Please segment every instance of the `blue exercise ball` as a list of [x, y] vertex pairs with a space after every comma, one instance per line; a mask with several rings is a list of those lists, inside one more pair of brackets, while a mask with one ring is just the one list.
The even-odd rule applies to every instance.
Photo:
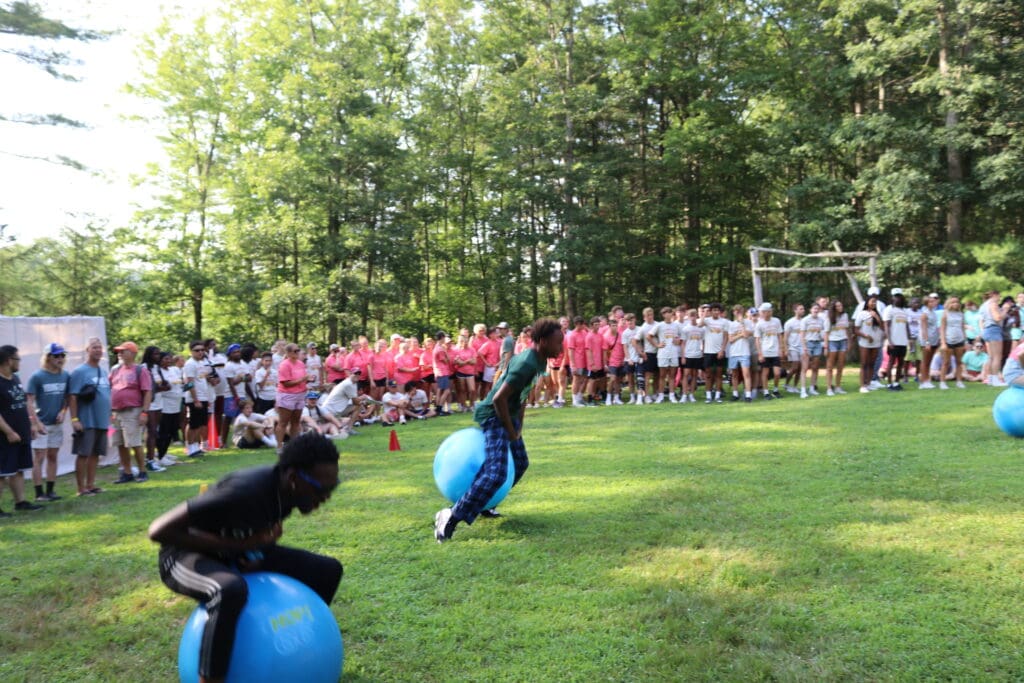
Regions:
[[[244, 574], [250, 593], [237, 625], [235, 642], [226, 679], [228, 683], [250, 683], [290, 681], [305, 683], [338, 683], [343, 667], [343, 643], [337, 623], [330, 609], [314, 591], [299, 581], [283, 575], [266, 572]], [[178, 653], [179, 678], [182, 683], [198, 683], [199, 649], [208, 615], [204, 605], [200, 603], [186, 623]]]
[[[446, 438], [437, 450], [433, 466], [434, 478], [440, 492], [451, 502], [457, 502], [469, 489], [485, 460], [486, 446], [484, 434], [480, 429], [471, 427], [457, 431]], [[505, 497], [511, 488], [514, 480], [514, 462], [509, 448], [508, 455], [508, 470], [506, 481], [485, 506], [485, 509], [496, 507]]]
[[1024, 438], [1024, 388], [1012, 386], [1005, 390], [998, 396], [993, 405], [993, 417], [998, 427], [1008, 435], [1019, 438]]

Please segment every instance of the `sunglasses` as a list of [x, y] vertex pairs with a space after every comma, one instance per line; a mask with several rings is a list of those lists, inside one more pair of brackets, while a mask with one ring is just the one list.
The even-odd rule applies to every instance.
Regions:
[[67, 354], [61, 353], [59, 354], [51, 354], [49, 355], [53, 358], [65, 358]]
[[340, 479], [329, 489], [325, 487], [313, 477], [301, 470], [295, 470], [299, 477], [307, 483], [319, 494], [323, 495], [328, 493], [336, 487], [340, 484]]

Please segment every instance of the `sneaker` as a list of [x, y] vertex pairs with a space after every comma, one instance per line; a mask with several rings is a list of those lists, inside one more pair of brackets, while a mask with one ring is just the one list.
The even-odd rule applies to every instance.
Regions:
[[11, 513], [0, 510], [0, 518], [6, 518], [14, 516]]
[[200, 450], [188, 455], [188, 459], [202, 459], [205, 455], [205, 451]]
[[451, 533], [447, 528], [452, 516], [452, 508], [444, 508], [437, 512], [435, 516], [435, 521], [434, 536], [439, 544], [451, 539]]
[[964, 389], [966, 388], [965, 384], [961, 381], [957, 381], [956, 384], [956, 388], [960, 389]]
[[708, 393], [706, 397], [706, 399], [705, 403], [707, 404], [711, 404], [713, 400], [712, 394]]
[[919, 389], [922, 390], [934, 389], [936, 386], [929, 381], [919, 383]]
[[44, 495], [46, 501], [51, 502], [63, 499], [61, 498], [63, 497], [52, 492]]
[[773, 400], [776, 398], [770, 393], [766, 393], [762, 396], [764, 400]]
[[883, 388], [882, 384], [876, 380], [872, 380], [869, 385], [868, 385], [870, 389], [875, 390], [877, 390]]
[[139, 483], [147, 482], [149, 478], [146, 472], [141, 472], [135, 477], [135, 481]]
[[153, 472], [162, 472], [166, 469], [163, 467], [154, 460], [147, 460], [145, 464], [146, 470]]
[[[752, 397], [748, 396], [747, 396], [743, 398], [746, 403], [751, 403], [752, 401]], [[770, 396], [766, 396], [766, 398], [771, 398]]]
[[664, 394], [659, 393], [655, 399], [654, 398], [654, 403], [657, 404], [661, 404], [664, 400]]
[[772, 396], [777, 399], [781, 399], [783, 397], [778, 389], [774, 389], [771, 393]]
[[1005, 387], [1009, 384], [1000, 378], [995, 379], [990, 381], [988, 386], [1001, 387]]
[[690, 394], [688, 399], [689, 403], [696, 403], [696, 399], [694, 394]]
[[885, 388], [889, 391], [896, 391], [899, 389], [898, 385], [892, 384], [890, 384]]
[[623, 401], [622, 401], [620, 396], [615, 396], [613, 400], [613, 405], [624, 405]]
[[678, 403], [678, 400], [674, 392], [668, 394], [670, 403]]
[[864, 394], [871, 393], [871, 389], [867, 386], [862, 386], [859, 391], [860, 393]]
[[479, 516], [486, 518], [498, 518], [503, 516], [499, 513], [496, 508], [492, 508], [481, 511]]
[[840, 387], [836, 387], [834, 391], [835, 395], [844, 395], [848, 393]]
[[819, 393], [816, 388], [816, 387], [812, 385], [813, 386], [809, 387], [808, 392], [810, 395], [815, 396], [819, 395]]
[[170, 456], [166, 456], [158, 461], [159, 465], [165, 469], [172, 466], [173, 466], [179, 463], [176, 459], [170, 459]]
[[893, 384], [893, 390], [896, 391], [903, 391], [904, 387], [898, 382], [897, 382]]
[[804, 399], [808, 398], [808, 394], [806, 390], [801, 390], [800, 393], [799, 398]]
[[136, 481], [135, 477], [128, 473], [122, 472], [120, 476], [114, 483], [115, 484], [133, 483]]
[[715, 400], [716, 404], [721, 404], [723, 403], [723, 399], [721, 395], [717, 393]]
[[645, 395], [644, 398], [644, 404], [651, 404], [653, 401], [649, 395]]
[[827, 396], [831, 397], [835, 395], [835, 394], [832, 388], [830, 386], [827, 390], [826, 395]]
[[949, 388], [945, 381], [940, 381], [939, 385], [939, 389], [942, 390], [948, 390]]
[[24, 500], [15, 504], [14, 509], [20, 511], [38, 511], [43, 509], [43, 506], [32, 503], [27, 500]]
[[732, 402], [736, 402], [740, 400], [740, 396], [737, 394], [732, 394], [731, 399], [730, 399]]

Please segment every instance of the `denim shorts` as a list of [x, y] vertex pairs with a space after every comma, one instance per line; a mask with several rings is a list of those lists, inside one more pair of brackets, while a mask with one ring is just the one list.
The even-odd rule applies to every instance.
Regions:
[[847, 339], [840, 340], [829, 340], [828, 345], [828, 349], [830, 353], [843, 352], [847, 351]]
[[997, 325], [991, 325], [985, 327], [982, 332], [982, 339], [987, 342], [999, 342], [1003, 341], [1003, 338], [1001, 326]]
[[806, 352], [811, 357], [821, 357], [823, 350], [823, 342], [819, 340], [806, 340]]
[[750, 367], [750, 356], [730, 356], [728, 359], [728, 370], [734, 370], [741, 367], [746, 368]]

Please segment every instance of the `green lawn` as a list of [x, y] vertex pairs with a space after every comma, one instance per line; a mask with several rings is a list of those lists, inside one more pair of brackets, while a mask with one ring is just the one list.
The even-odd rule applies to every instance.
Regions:
[[[1024, 444], [996, 431], [989, 412], [997, 390], [972, 385], [968, 390], [893, 393], [724, 405], [673, 405], [529, 411], [526, 434], [532, 467], [503, 506], [504, 518], [460, 526], [452, 542], [441, 546], [432, 540], [432, 516], [444, 503], [431, 480], [432, 453], [446, 434], [471, 422], [464, 416], [401, 427], [402, 452], [387, 451], [387, 429], [365, 427], [361, 436], [341, 442], [343, 485], [323, 510], [287, 521], [284, 542], [337, 556], [347, 570], [333, 607], [346, 641], [345, 681], [1021, 680], [1024, 676], [1024, 622], [1019, 605], [1024, 586]], [[43, 512], [0, 521], [0, 681], [175, 681], [177, 641], [193, 602], [170, 593], [157, 578], [156, 549], [144, 536], [152, 518], [233, 468], [268, 462], [272, 455], [228, 452], [154, 476], [144, 485], [113, 487], [99, 497], [53, 503]]]

